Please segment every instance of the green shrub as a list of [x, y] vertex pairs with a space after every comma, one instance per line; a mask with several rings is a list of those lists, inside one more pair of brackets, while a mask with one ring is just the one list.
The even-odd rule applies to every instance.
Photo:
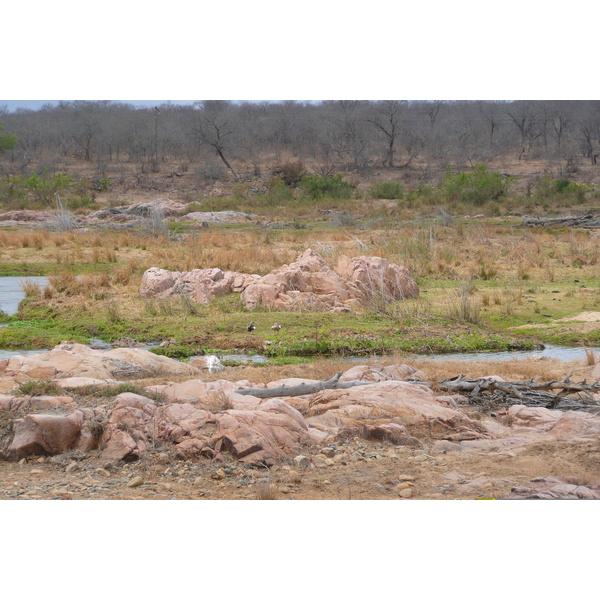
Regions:
[[484, 164], [479, 164], [474, 166], [472, 170], [468, 172], [460, 172], [456, 173], [448, 171], [442, 184], [447, 199], [451, 201], [456, 201], [468, 204], [480, 206], [491, 200], [498, 200], [506, 195], [508, 188], [509, 179], [496, 172], [489, 172]]
[[378, 199], [403, 199], [405, 191], [403, 184], [397, 182], [387, 181], [382, 182], [378, 182], [371, 185], [369, 192], [371, 198]]
[[293, 190], [289, 187], [282, 181], [277, 183], [277, 184], [270, 188], [268, 194], [270, 199], [275, 203], [282, 203], [289, 202], [294, 200], [294, 194]]
[[323, 198], [342, 199], [349, 199], [352, 195], [353, 188], [349, 182], [343, 180], [341, 173], [331, 176], [309, 175], [302, 178], [300, 185], [306, 197], [312, 200], [319, 200]]
[[33, 194], [36, 200], [48, 204], [52, 204], [55, 194], [63, 191], [69, 188], [75, 182], [71, 177], [63, 173], [58, 173], [51, 177], [47, 177], [47, 171], [41, 176], [32, 172], [28, 178], [22, 181], [23, 186]]
[[562, 203], [569, 200], [575, 203], [579, 203], [584, 201], [587, 194], [594, 191], [594, 186], [578, 182], [564, 178], [553, 180], [550, 174], [545, 174], [538, 182], [534, 190], [534, 197], [539, 200], [558, 200], [558, 195]]

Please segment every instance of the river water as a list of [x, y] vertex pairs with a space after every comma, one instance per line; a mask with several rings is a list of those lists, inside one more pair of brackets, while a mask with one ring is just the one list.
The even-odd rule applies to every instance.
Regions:
[[27, 281], [38, 284], [43, 289], [46, 285], [48, 281], [48, 277], [36, 276], [21, 276], [17, 277], [0, 277], [0, 310], [9, 315], [15, 315], [18, 311], [18, 304], [25, 296], [22, 286]]

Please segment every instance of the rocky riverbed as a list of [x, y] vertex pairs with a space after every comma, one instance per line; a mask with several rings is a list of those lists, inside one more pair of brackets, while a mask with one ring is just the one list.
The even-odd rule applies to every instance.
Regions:
[[341, 374], [342, 389], [326, 389], [307, 394], [264, 399], [239, 391], [295, 388], [319, 382], [292, 378], [262, 383], [226, 378], [227, 370], [209, 378], [201, 360], [195, 367], [133, 347], [100, 352], [78, 344], [64, 344], [43, 355], [16, 356], [0, 362], [0, 426], [0, 499], [341, 499], [600, 498], [600, 417], [592, 412], [551, 410], [517, 405], [486, 413], [461, 395], [442, 395], [420, 382], [425, 375], [406, 365], [355, 365]]

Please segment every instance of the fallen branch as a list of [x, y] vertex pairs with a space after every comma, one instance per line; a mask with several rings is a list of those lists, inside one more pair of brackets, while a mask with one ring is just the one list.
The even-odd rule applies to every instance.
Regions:
[[522, 226], [550, 226], [555, 225], [560, 226], [577, 227], [591, 229], [600, 229], [600, 215], [593, 215], [589, 214], [581, 217], [565, 217], [541, 219], [529, 218], [525, 218], [522, 223]]
[[[593, 406], [600, 408], [600, 403], [593, 397], [592, 392], [600, 392], [600, 382], [588, 383], [571, 381], [569, 375], [562, 381], [553, 380], [548, 382], [522, 381], [513, 382], [501, 381], [485, 378], [465, 379], [463, 374], [455, 377], [436, 382], [440, 389], [460, 393], [468, 393], [475, 399], [485, 394], [496, 394], [496, 400], [501, 400], [497, 393], [517, 399], [518, 403], [555, 409], [561, 404], [561, 408], [589, 408]], [[587, 403], [577, 402], [563, 402], [571, 394], [583, 395], [588, 401]], [[559, 389], [558, 393], [552, 392]]]
[[360, 385], [365, 385], [373, 382], [354, 381], [344, 382], [338, 382], [343, 372], [342, 370], [329, 380], [309, 384], [303, 383], [293, 386], [283, 386], [271, 388], [247, 388], [235, 391], [237, 394], [246, 395], [250, 395], [262, 399], [266, 398], [292, 396], [296, 396], [315, 393], [322, 390], [329, 389], [344, 389]]

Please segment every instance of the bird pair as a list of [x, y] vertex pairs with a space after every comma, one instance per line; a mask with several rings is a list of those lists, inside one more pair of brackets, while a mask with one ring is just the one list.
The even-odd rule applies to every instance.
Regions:
[[[255, 330], [256, 328], [254, 321], [251, 321], [247, 328], [248, 331], [251, 332]], [[277, 323], [276, 323], [271, 326], [271, 329], [277, 332], [279, 332], [281, 328], [281, 326]]]

